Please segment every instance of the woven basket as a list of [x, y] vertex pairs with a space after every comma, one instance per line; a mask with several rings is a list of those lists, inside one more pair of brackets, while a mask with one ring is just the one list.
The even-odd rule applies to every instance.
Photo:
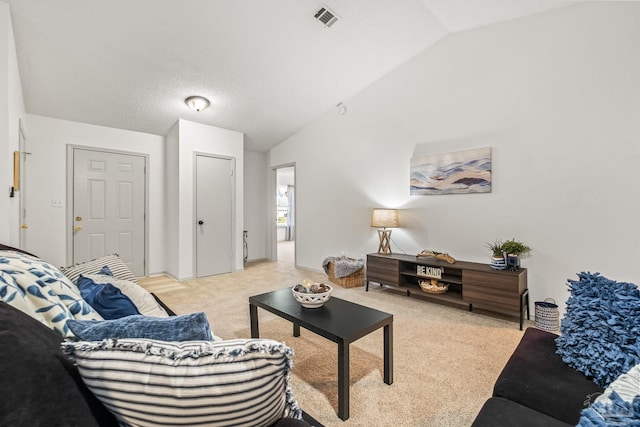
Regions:
[[441, 283], [432, 283], [431, 280], [419, 280], [418, 282], [421, 289], [425, 292], [435, 294], [442, 294], [448, 292], [449, 285], [445, 283], [439, 282]]
[[333, 283], [341, 286], [345, 288], [350, 288], [355, 287], [364, 286], [364, 280], [365, 276], [364, 272], [364, 268], [362, 268], [356, 272], [348, 276], [339, 278], [335, 277], [335, 264], [332, 262], [328, 262], [328, 276], [329, 280]]
[[543, 301], [535, 302], [535, 324], [536, 328], [547, 331], [555, 331], [559, 330], [559, 317], [558, 306], [553, 299], [548, 298]]

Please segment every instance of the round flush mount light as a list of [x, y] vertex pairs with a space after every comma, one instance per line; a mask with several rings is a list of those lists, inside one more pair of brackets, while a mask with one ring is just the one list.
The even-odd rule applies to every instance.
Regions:
[[210, 105], [210, 101], [208, 99], [201, 96], [191, 96], [185, 99], [185, 104], [195, 111], [199, 112], [203, 110], [209, 106]]

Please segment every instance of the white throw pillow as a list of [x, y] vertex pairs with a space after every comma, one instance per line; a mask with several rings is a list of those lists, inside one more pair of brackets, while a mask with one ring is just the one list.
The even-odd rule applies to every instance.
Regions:
[[141, 339], [111, 339], [98, 342], [62, 342], [62, 349], [77, 365], [81, 376], [88, 387], [117, 418], [122, 425], [131, 426], [188, 425], [227, 426], [231, 425], [252, 427], [269, 426], [282, 417], [301, 418], [302, 413], [289, 388], [289, 381], [293, 351], [283, 343], [264, 339], [233, 340], [216, 342], [200, 341], [170, 342]]
[[111, 276], [99, 274], [92, 274], [88, 275], [82, 275], [90, 279], [95, 283], [98, 284], [110, 283], [116, 287], [132, 301], [140, 313], [147, 316], [156, 317], [168, 317], [166, 310], [160, 306], [151, 293], [150, 293], [136, 283], [126, 280], [119, 279]]
[[614, 391], [624, 400], [628, 402], [633, 402], [633, 399], [640, 394], [640, 365], [636, 365], [627, 372], [621, 375], [606, 388], [603, 394], [596, 399], [596, 402], [600, 402], [606, 404], [610, 403], [609, 395]]

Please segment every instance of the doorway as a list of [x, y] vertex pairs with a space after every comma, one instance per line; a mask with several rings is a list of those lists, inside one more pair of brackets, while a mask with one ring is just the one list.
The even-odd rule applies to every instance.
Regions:
[[233, 263], [233, 187], [234, 171], [232, 159], [197, 154], [196, 159], [196, 188], [195, 192], [196, 236], [196, 278], [232, 272]]
[[276, 233], [277, 253], [276, 257], [279, 262], [286, 262], [295, 265], [295, 246], [296, 232], [295, 209], [295, 166], [280, 167], [276, 169]]
[[72, 263], [75, 264], [115, 253], [126, 263], [136, 277], [144, 276], [146, 272], [146, 174], [147, 155], [117, 152], [86, 148], [72, 147], [73, 177], [71, 181], [72, 208], [70, 221], [72, 229], [71, 245]]

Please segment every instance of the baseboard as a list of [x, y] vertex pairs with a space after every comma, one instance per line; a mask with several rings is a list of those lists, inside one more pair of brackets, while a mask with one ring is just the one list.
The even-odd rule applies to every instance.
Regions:
[[262, 257], [264, 258], [250, 259], [246, 260], [245, 263], [261, 262], [268, 261], [270, 259]]

